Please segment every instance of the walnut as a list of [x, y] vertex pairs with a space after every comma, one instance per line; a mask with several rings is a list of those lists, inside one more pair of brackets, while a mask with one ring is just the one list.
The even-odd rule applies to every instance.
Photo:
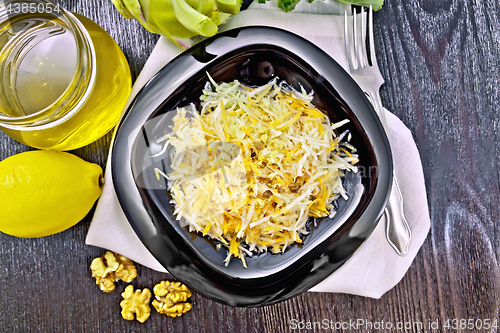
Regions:
[[100, 287], [101, 290], [109, 293], [115, 289], [114, 281], [122, 280], [126, 282], [131, 282], [137, 275], [137, 271], [133, 262], [126, 257], [107, 250], [106, 254], [93, 260], [90, 266], [92, 272], [92, 276], [96, 278], [96, 282]]
[[151, 293], [149, 289], [145, 288], [141, 291], [142, 290], [134, 290], [133, 285], [128, 285], [125, 289], [121, 296], [125, 299], [119, 303], [122, 308], [121, 313], [123, 318], [127, 320], [134, 320], [134, 313], [136, 318], [139, 322], [143, 323], [149, 318], [151, 311], [149, 306], [149, 302], [151, 297]]
[[153, 289], [156, 298], [152, 303], [156, 310], [160, 313], [172, 317], [180, 316], [190, 310], [192, 305], [186, 300], [193, 295], [190, 290], [183, 284], [179, 282], [162, 281], [158, 284]]

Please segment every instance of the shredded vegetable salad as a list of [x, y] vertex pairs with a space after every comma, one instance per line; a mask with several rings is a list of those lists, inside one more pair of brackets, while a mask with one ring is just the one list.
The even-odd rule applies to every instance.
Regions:
[[174, 118], [172, 131], [165, 136], [166, 144], [173, 147], [171, 171], [167, 174], [155, 168], [157, 180], [162, 176], [167, 178], [176, 218], [189, 226], [190, 231], [195, 231], [218, 241], [228, 249], [226, 266], [233, 256], [239, 258], [247, 268], [245, 257], [264, 252], [281, 253], [292, 244], [302, 242], [301, 236], [308, 233], [306, 223], [309, 217], [321, 218], [335, 215], [333, 202], [341, 197], [348, 199], [341, 179], [347, 169], [356, 173], [358, 158], [355, 147], [348, 143], [350, 136], [347, 130], [337, 136], [337, 129], [349, 121], [345, 120], [332, 124], [324, 113], [311, 104], [313, 96], [303, 90], [299, 92], [289, 88], [285, 83], [277, 83], [276, 79], [263, 86], [251, 88], [236, 81], [228, 83], [216, 83], [210, 76], [201, 96], [201, 111], [197, 112], [194, 107], [178, 108]]

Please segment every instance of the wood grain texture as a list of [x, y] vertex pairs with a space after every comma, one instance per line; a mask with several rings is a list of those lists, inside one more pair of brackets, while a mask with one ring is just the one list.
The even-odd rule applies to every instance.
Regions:
[[[500, 76], [500, 3], [496, 0], [386, 0], [382, 10], [375, 14], [376, 45], [379, 65], [386, 82], [381, 92], [384, 105], [400, 117], [413, 133], [422, 157], [432, 224], [430, 234], [403, 280], [379, 300], [342, 294], [306, 293], [277, 305], [248, 309], [234, 308], [216, 303], [197, 295], [193, 296], [193, 310], [179, 318], [171, 319], [153, 312], [151, 318], [143, 324], [121, 319], [119, 303], [125, 284], [119, 283], [116, 292], [103, 294], [95, 284], [88, 267], [92, 259], [102, 254], [104, 250], [85, 245], [84, 241], [93, 211], [81, 223], [63, 233], [39, 239], [22, 239], [0, 234], [0, 332], [291, 332], [365, 332], [378, 331], [367, 329], [324, 329], [317, 326], [311, 329], [294, 330], [290, 323], [294, 321], [318, 322], [324, 320], [339, 322], [361, 319], [373, 322], [423, 322], [423, 330], [415, 325], [406, 329], [378, 330], [388, 332], [497, 332], [497, 329], [445, 329], [441, 326], [448, 319], [494, 319], [499, 317], [500, 277], [498, 259], [500, 252], [500, 234], [496, 225], [500, 218], [499, 84]], [[125, 53], [135, 79], [144, 65], [158, 38], [144, 29], [136, 21], [123, 19], [108, 0], [83, 1], [61, 0], [61, 4], [94, 20], [109, 32]], [[111, 136], [107, 135], [95, 143], [72, 152], [88, 161], [105, 166]], [[132, 283], [136, 288], [150, 287], [168, 276], [138, 265], [138, 278]], [[31, 149], [0, 133], [0, 159]], [[428, 329], [427, 322], [439, 320], [441, 329]]]

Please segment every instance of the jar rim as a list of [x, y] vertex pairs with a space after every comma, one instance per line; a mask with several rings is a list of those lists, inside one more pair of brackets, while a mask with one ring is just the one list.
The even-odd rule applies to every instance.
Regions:
[[[95, 85], [96, 77], [96, 56], [94, 46], [91, 38], [87, 30], [77, 17], [68, 11], [58, 5], [60, 12], [57, 16], [53, 15], [52, 16], [59, 19], [72, 31], [77, 47], [77, 66], [72, 81], [65, 90], [56, 100], [46, 107], [34, 113], [17, 117], [5, 115], [0, 112], [0, 125], [6, 128], [16, 130], [20, 129], [27, 130], [39, 130], [56, 126], [70, 118], [85, 104]], [[27, 2], [51, 4], [55, 6], [56, 4], [49, 0], [27, 0]], [[6, 8], [7, 4], [12, 1], [3, 1], [3, 7]]]

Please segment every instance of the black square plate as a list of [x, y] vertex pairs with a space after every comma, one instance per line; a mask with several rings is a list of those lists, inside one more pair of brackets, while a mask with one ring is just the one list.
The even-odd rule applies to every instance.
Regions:
[[[114, 143], [111, 162], [114, 186], [121, 205], [133, 229], [155, 258], [174, 276], [198, 293], [216, 301], [235, 306], [256, 306], [270, 304], [292, 297], [313, 287], [338, 269], [359, 247], [372, 232], [384, 210], [392, 184], [392, 159], [388, 140], [377, 116], [364, 94], [342, 67], [320, 49], [303, 38], [280, 29], [265, 27], [247, 27], [228, 31], [203, 41], [175, 58], [154, 76], [137, 96], [120, 123]], [[152, 158], [155, 140], [166, 133], [166, 120], [174, 114], [176, 107], [196, 103], [207, 80], [207, 71], [217, 82], [237, 79], [249, 85], [263, 85], [275, 76], [298, 89], [302, 86], [308, 91], [314, 91], [313, 104], [328, 114], [332, 122], [345, 119], [351, 119], [345, 127], [352, 133], [351, 143], [357, 148], [360, 159], [358, 173], [347, 172], [344, 182], [349, 194], [349, 200], [338, 200], [338, 213], [332, 218], [324, 218], [303, 237], [303, 243], [293, 245], [282, 254], [263, 254], [247, 259], [248, 268], [244, 268], [239, 260], [233, 258], [227, 268], [223, 262], [228, 252], [223, 248], [217, 250], [214, 242], [197, 234], [191, 233], [175, 219], [165, 182], [158, 182], [152, 170], [156, 167], [165, 170], [165, 161], [161, 158]]]

